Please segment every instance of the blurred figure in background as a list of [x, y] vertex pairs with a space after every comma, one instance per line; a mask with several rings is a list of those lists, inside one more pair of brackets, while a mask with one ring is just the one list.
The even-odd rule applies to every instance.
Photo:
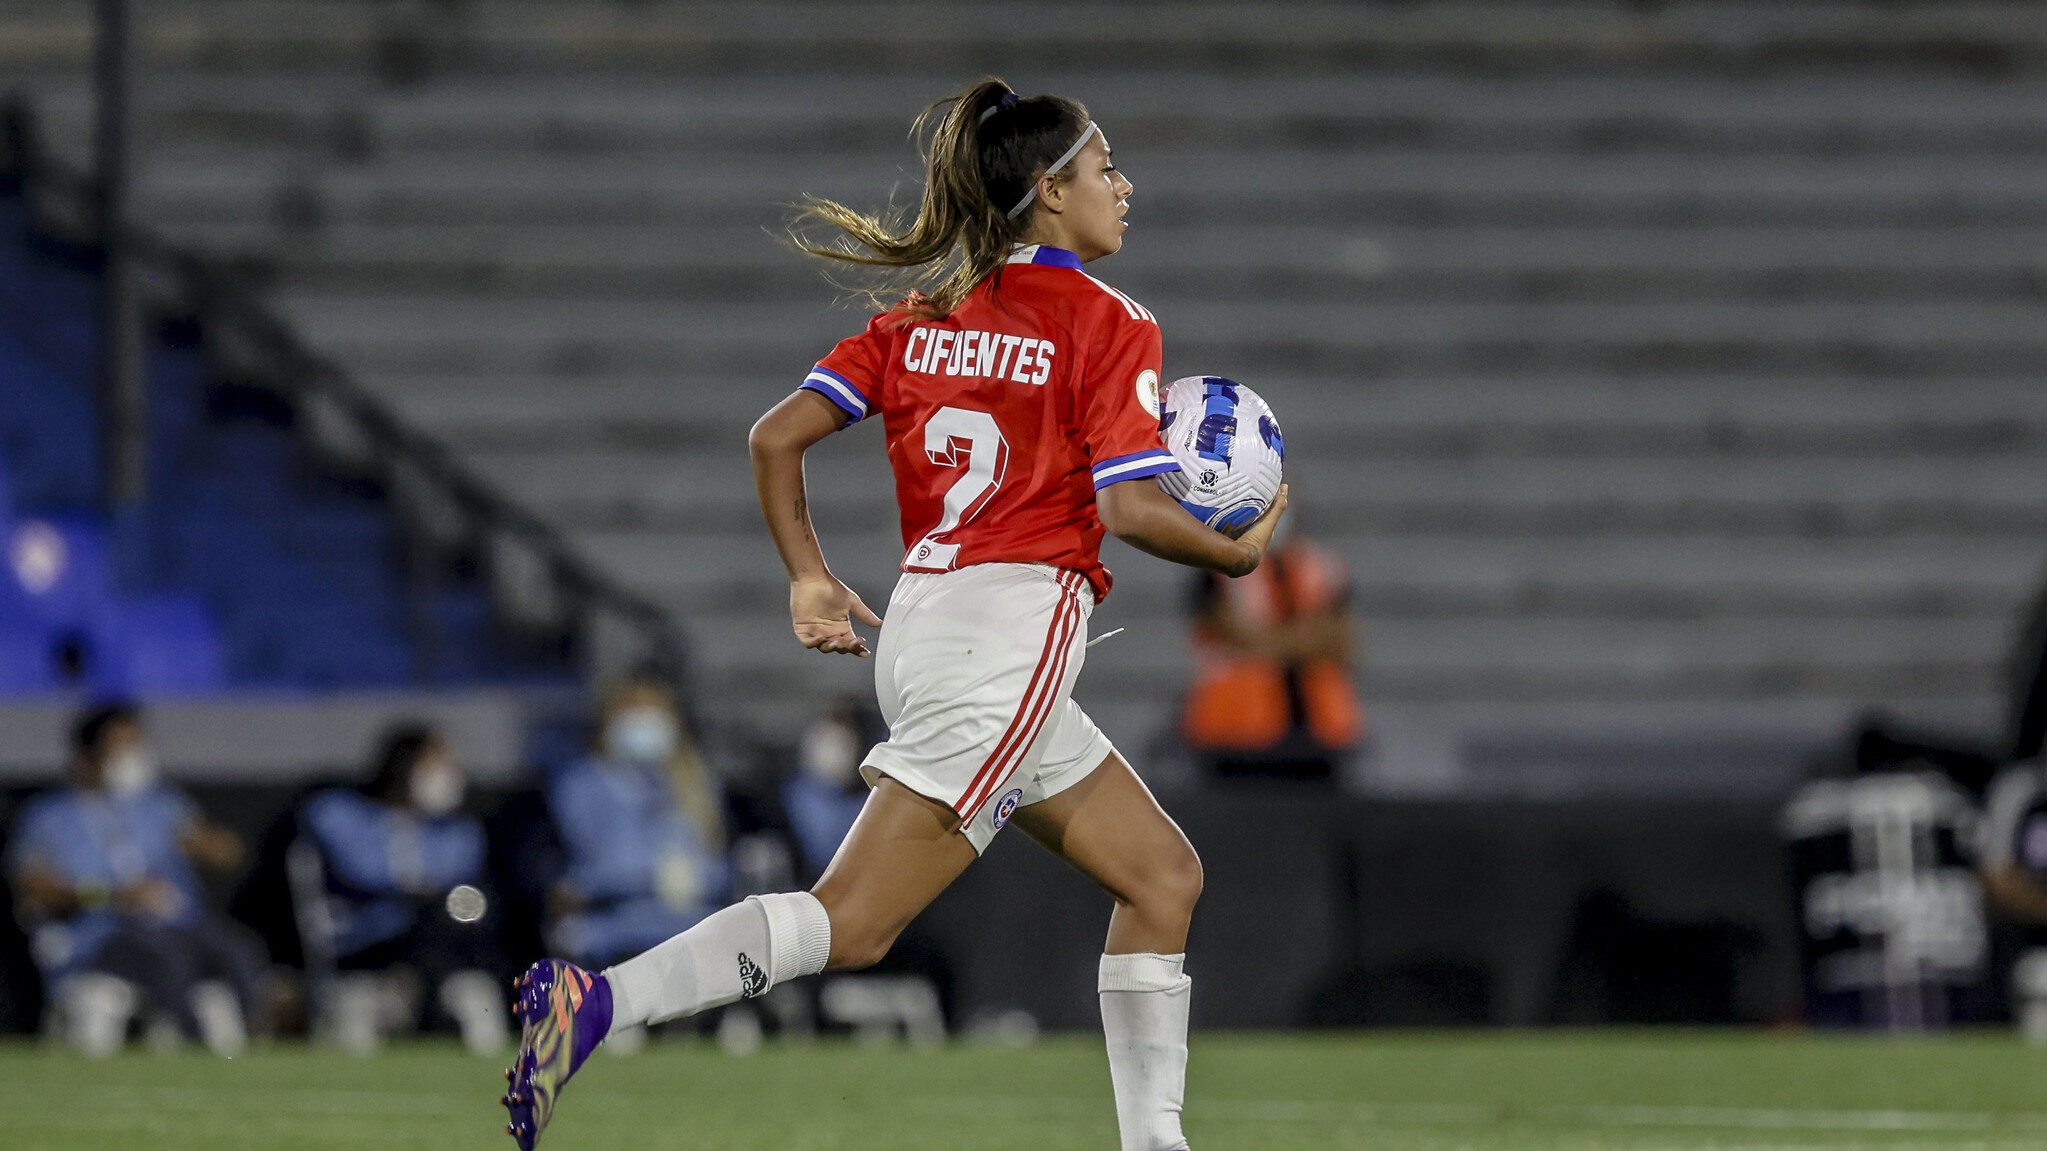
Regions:
[[724, 905], [730, 887], [721, 791], [687, 732], [673, 691], [657, 677], [641, 674], [619, 682], [605, 693], [599, 708], [595, 751], [556, 774], [549, 784], [549, 806], [565, 847], [566, 871], [550, 895], [552, 945], [584, 966], [597, 967], [639, 952], [682, 931]]
[[2043, 586], [2025, 615], [2013, 653], [2010, 672], [2009, 741], [2005, 749], [2010, 761], [1992, 778], [1985, 799], [1978, 860], [1986, 901], [1996, 925], [1993, 937], [1994, 975], [2005, 978], [2014, 1015], [2029, 1042], [2047, 1045], [2047, 586]]
[[[781, 796], [793, 836], [798, 844], [806, 884], [823, 874], [861, 811], [869, 789], [859, 767], [871, 747], [888, 738], [888, 727], [878, 708], [852, 695], [835, 699], [805, 729], [798, 744], [796, 769], [784, 780]], [[827, 1022], [852, 1026], [857, 1033], [870, 1036], [899, 1030], [910, 1037], [941, 1038], [956, 1020], [956, 979], [951, 959], [939, 941], [912, 920], [885, 957], [857, 973], [826, 975], [819, 992]], [[797, 989], [785, 985], [770, 991], [770, 995]]]
[[879, 711], [848, 695], [835, 700], [804, 731], [797, 748], [797, 769], [783, 781], [781, 796], [807, 879], [821, 874], [859, 814], [869, 790], [858, 768], [867, 750], [888, 735]]
[[1329, 781], [1363, 738], [1365, 726], [1349, 670], [1354, 644], [1350, 578], [1342, 560], [1283, 525], [1264, 563], [1249, 575], [1234, 579], [1210, 572], [1197, 575], [1193, 600], [1196, 676], [1183, 713], [1182, 736], [1204, 769], [1214, 777]]
[[[508, 1038], [504, 972], [482, 890], [486, 845], [481, 822], [461, 810], [467, 784], [461, 766], [441, 734], [425, 724], [409, 723], [395, 727], [382, 739], [369, 783], [362, 788], [333, 788], [314, 795], [303, 808], [300, 825], [317, 850], [325, 882], [326, 946], [339, 973], [396, 972], [407, 1025], [423, 1022], [425, 992], [444, 1015], [457, 1024], [469, 1049], [482, 1055], [499, 1049]], [[336, 980], [329, 1023], [348, 1046], [373, 1045], [390, 1000], [375, 980]]]
[[269, 976], [267, 955], [249, 932], [207, 908], [195, 866], [223, 873], [240, 866], [243, 844], [234, 833], [207, 821], [188, 795], [162, 781], [138, 709], [114, 704], [87, 712], [74, 725], [70, 783], [30, 801], [19, 819], [9, 861], [16, 900], [62, 1031], [70, 1042], [93, 1055], [109, 1054], [123, 1042], [129, 1018], [144, 1006], [224, 1056], [243, 1049], [252, 1022], [260, 1025]]
[[2030, 607], [2014, 649], [2010, 677], [2012, 693], [2010, 712], [2010, 739], [2006, 754], [2013, 760], [2034, 760], [2047, 758], [2047, 584], [2043, 584]]
[[1995, 776], [1990, 785], [1980, 826], [1977, 860], [1987, 906], [1993, 921], [1993, 978], [2003, 979], [2015, 1018], [2031, 1042], [2047, 1045], [2047, 764], [2038, 758], [2011, 764]]

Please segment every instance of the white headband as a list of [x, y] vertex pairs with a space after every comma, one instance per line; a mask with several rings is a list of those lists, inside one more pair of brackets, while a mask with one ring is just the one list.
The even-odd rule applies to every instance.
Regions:
[[[1096, 122], [1090, 121], [1086, 129], [1071, 147], [1055, 161], [1051, 165], [1039, 178], [1056, 174], [1075, 158], [1087, 143], [1099, 131]], [[1037, 195], [1037, 179], [1034, 179], [1025, 195], [1007, 214], [1007, 219], [1014, 220], [1029, 207]]]

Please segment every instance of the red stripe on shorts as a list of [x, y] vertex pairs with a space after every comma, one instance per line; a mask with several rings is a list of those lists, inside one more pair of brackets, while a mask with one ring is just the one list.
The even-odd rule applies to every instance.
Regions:
[[1003, 741], [963, 798], [962, 822], [970, 822], [978, 811], [1014, 773], [1022, 757], [1038, 737], [1050, 712], [1050, 705], [1056, 697], [1066, 661], [1065, 649], [1070, 642], [1079, 615], [1077, 611], [1063, 612], [1056, 622], [1057, 631], [1054, 638], [1058, 651], [1051, 664], [1044, 669], [1044, 679], [1024, 700]]
[[1079, 574], [1061, 571], [1059, 581], [1064, 597], [1048, 636], [1046, 655], [1053, 656], [1048, 667], [1043, 656], [1017, 716], [963, 799], [969, 805], [961, 811], [962, 823], [969, 822], [1013, 772], [1020, 758], [1038, 738], [1050, 716], [1070, 654], [1071, 642], [1080, 621], [1077, 593]]
[[[965, 819], [974, 798], [992, 773], [997, 771], [1009, 756], [1013, 738], [1035, 710], [1032, 705], [1047, 672], [1055, 664], [1066, 614], [1072, 604], [1063, 597], [1049, 625], [1046, 642], [1015, 715], [988, 758], [964, 791], [955, 809]], [[1067, 575], [1063, 570], [1057, 578], [1062, 592], [1066, 590]]]

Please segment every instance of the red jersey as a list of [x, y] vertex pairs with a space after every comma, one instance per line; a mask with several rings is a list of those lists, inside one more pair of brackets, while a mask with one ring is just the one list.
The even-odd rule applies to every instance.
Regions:
[[1085, 274], [1075, 254], [1048, 245], [1021, 248], [999, 272], [975, 288], [952, 315], [942, 320], [908, 320], [898, 313], [877, 314], [864, 332], [840, 342], [803, 383], [843, 408], [854, 421], [881, 414], [900, 507], [905, 571], [934, 572], [990, 562], [1035, 562], [1083, 572], [1101, 598], [1112, 581], [1098, 555], [1104, 529], [1096, 513], [1095, 491], [1110, 484], [1179, 470], [1158, 434], [1161, 334], [1152, 314], [1128, 297]]

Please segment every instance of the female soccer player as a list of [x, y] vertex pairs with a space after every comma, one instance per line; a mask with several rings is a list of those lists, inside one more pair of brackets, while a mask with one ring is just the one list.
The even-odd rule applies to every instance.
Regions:
[[[1088, 616], [1112, 582], [1097, 553], [1105, 529], [1155, 556], [1236, 576], [1256, 569], [1287, 501], [1284, 487], [1268, 512], [1237, 540], [1203, 527], [1151, 478], [1177, 467], [1157, 433], [1161, 333], [1149, 311], [1082, 269], [1121, 248], [1131, 184], [1112, 164], [1109, 144], [1080, 103], [1053, 95], [1021, 99], [1003, 82], [987, 79], [925, 113], [937, 119], [921, 210], [904, 231], [831, 201], [809, 200], [805, 215], [844, 232], [841, 247], [799, 246], [832, 260], [919, 271], [914, 292], [839, 345], [750, 434], [762, 513], [788, 571], [793, 632], [807, 649], [868, 657], [855, 623], [881, 627], [875, 679], [891, 737], [870, 751], [861, 769], [872, 787], [859, 818], [813, 891], [752, 897], [602, 974], [550, 959], [533, 965], [518, 983], [524, 1034], [508, 1095], [512, 1134], [529, 1150], [549, 1119], [561, 1087], [609, 1032], [730, 1003], [801, 975], [869, 966], [1011, 821], [1114, 897], [1098, 985], [1124, 1151], [1185, 1149], [1181, 1128], [1190, 981], [1183, 971], [1185, 939], [1203, 877], [1185, 836], [1069, 694], [1082, 663]], [[878, 412], [894, 472], [906, 552], [885, 625], [827, 566], [808, 517], [802, 462], [811, 445]]]

